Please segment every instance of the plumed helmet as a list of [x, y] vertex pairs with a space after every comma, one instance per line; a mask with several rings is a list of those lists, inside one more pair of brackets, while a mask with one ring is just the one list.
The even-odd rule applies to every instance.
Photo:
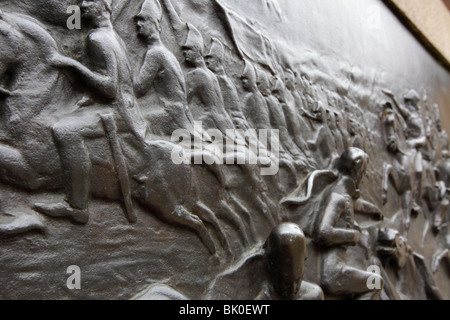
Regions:
[[112, 14], [113, 2], [113, 0], [101, 0], [101, 2], [103, 2], [105, 6], [108, 11], [108, 12]]
[[154, 21], [159, 23], [161, 21], [163, 12], [162, 13], [162, 8], [160, 3], [159, 0], [145, 0], [141, 8], [139, 15], [142, 15]]
[[417, 104], [420, 100], [420, 98], [418, 94], [415, 90], [412, 90], [408, 92], [404, 97], [405, 102], [411, 102], [413, 104]]
[[265, 88], [270, 88], [270, 82], [268, 74], [264, 71], [262, 70], [258, 70], [257, 73], [257, 84], [260, 85]]
[[184, 48], [188, 48], [192, 50], [196, 51], [202, 54], [203, 56], [203, 50], [204, 44], [203, 37], [199, 31], [196, 27], [189, 23], [187, 23], [188, 34], [187, 37], [186, 41], [183, 47]]
[[341, 174], [349, 176], [353, 179], [358, 189], [364, 175], [369, 162], [369, 157], [363, 150], [356, 148], [350, 148], [345, 151], [337, 161], [336, 168]]
[[284, 92], [286, 88], [284, 83], [280, 77], [276, 77], [274, 83], [273, 91]]
[[208, 56], [211, 56], [216, 58], [220, 61], [223, 61], [224, 55], [224, 47], [222, 43], [217, 38], [213, 38], [212, 40], [212, 44]]
[[256, 83], [256, 79], [257, 80], [255, 68], [253, 66], [249, 61], [245, 61], [245, 65], [242, 77], [246, 77], [251, 82]]

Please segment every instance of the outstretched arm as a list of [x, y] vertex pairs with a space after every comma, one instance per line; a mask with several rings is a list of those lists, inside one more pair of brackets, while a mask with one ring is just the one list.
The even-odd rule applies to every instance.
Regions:
[[118, 80], [118, 70], [117, 61], [114, 52], [103, 39], [91, 39], [90, 49], [97, 62], [102, 62], [95, 65], [104, 66], [97, 71], [93, 71], [77, 61], [73, 59], [57, 54], [52, 57], [51, 62], [55, 67], [66, 68], [80, 77], [83, 82], [96, 93], [100, 93], [104, 98], [113, 99], [117, 96]]
[[0, 87], [0, 96], [11, 96], [12, 94], [10, 91]]
[[381, 211], [378, 207], [371, 203], [363, 199], [359, 198], [356, 202], [355, 200], [355, 205], [354, 209], [356, 213], [372, 216], [374, 219], [379, 220], [383, 220], [384, 217]]

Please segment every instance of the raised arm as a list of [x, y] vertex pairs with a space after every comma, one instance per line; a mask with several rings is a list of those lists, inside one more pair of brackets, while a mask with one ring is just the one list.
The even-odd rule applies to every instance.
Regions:
[[10, 91], [0, 87], [0, 96], [7, 96], [7, 97], [12, 95], [12, 93]]
[[340, 228], [336, 228], [335, 226], [341, 217], [345, 210], [349, 210], [346, 200], [340, 195], [336, 193], [332, 193], [324, 211], [322, 220], [319, 227], [318, 234], [318, 240], [320, 244], [328, 247], [342, 245], [356, 245], [359, 241], [360, 237], [360, 233], [355, 230]]

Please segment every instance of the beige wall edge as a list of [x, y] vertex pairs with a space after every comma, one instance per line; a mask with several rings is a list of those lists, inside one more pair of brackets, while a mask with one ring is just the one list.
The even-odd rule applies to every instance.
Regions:
[[383, 0], [391, 9], [413, 33], [418, 39], [450, 73], [450, 13], [442, 0]]

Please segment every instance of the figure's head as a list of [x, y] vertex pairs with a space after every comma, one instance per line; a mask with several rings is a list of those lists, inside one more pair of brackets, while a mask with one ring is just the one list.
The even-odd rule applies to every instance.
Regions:
[[390, 102], [386, 102], [383, 107], [384, 107], [384, 113], [386, 120], [395, 120], [395, 113], [392, 104]]
[[101, 17], [106, 17], [110, 18], [112, 11], [112, 0], [82, 0], [80, 8], [83, 18], [89, 20], [95, 20]]
[[270, 96], [271, 92], [271, 85], [268, 74], [264, 71], [262, 71], [262, 70], [258, 72], [258, 76], [257, 85], [259, 90], [264, 97], [266, 97]]
[[273, 84], [272, 94], [282, 103], [286, 102], [286, 99], [285, 94], [286, 88], [283, 81], [278, 77], [275, 77], [274, 86]]
[[411, 111], [418, 111], [418, 104], [420, 100], [420, 96], [418, 94], [415, 90], [411, 90], [404, 96], [404, 100], [407, 107], [410, 108]]
[[325, 107], [324, 109], [323, 104], [321, 101], [315, 101], [313, 104], [312, 112], [316, 115], [318, 121], [323, 122], [326, 117]]
[[327, 124], [330, 129], [333, 130], [337, 129], [336, 127], [335, 116], [335, 112], [334, 114], [333, 110], [327, 109], [326, 112]]
[[145, 39], [158, 39], [161, 31], [161, 25], [160, 27], [162, 16], [162, 9], [159, 0], [145, 0], [143, 4], [139, 13], [134, 18], [138, 35]]
[[195, 28], [192, 24], [188, 23], [187, 25], [188, 33], [186, 41], [182, 48], [183, 53], [186, 63], [196, 65], [199, 61], [203, 60], [203, 50], [204, 44], [203, 37], [197, 28]]
[[307, 258], [307, 251], [305, 235], [298, 225], [291, 223], [283, 223], [275, 228], [270, 235], [265, 244], [265, 248], [268, 265], [269, 270], [275, 290], [283, 299], [295, 299], [300, 289], [304, 274], [304, 263]]
[[295, 90], [295, 76], [294, 72], [290, 69], [286, 69], [285, 72], [285, 82], [286, 88], [292, 91], [293, 90]]
[[357, 123], [354, 119], [350, 118], [348, 121], [348, 131], [350, 135], [351, 136], [353, 137], [357, 135], [358, 133], [358, 128]]
[[241, 78], [243, 89], [249, 92], [253, 92], [256, 88], [256, 84], [257, 80], [256, 73], [255, 69], [251, 63], [247, 61], [245, 61], [245, 66]]
[[341, 116], [343, 116], [338, 112], [334, 112], [334, 117], [335, 123], [338, 128], [340, 128], [340, 127], [342, 120]]
[[336, 169], [343, 175], [350, 177], [354, 182], [357, 189], [359, 189], [362, 179], [363, 178], [369, 163], [369, 156], [363, 151], [357, 148], [349, 148], [344, 152], [338, 160], [336, 164]]
[[216, 72], [220, 70], [223, 67], [224, 53], [225, 52], [223, 44], [216, 38], [212, 38], [212, 43], [209, 54], [204, 58], [208, 67], [211, 71]]
[[388, 138], [387, 143], [387, 147], [389, 152], [393, 154], [397, 153], [399, 151], [398, 140], [395, 136], [392, 136]]

